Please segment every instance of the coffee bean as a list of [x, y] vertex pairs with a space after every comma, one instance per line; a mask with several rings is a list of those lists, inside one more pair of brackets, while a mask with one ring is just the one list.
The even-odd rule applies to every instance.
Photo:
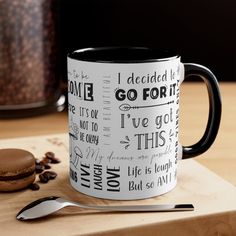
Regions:
[[43, 173], [39, 175], [40, 182], [43, 183], [47, 183], [49, 180], [49, 178], [47, 177], [48, 176]]
[[44, 166], [45, 165], [52, 162], [51, 161], [51, 160], [47, 158], [44, 158], [44, 159], [40, 161], [40, 164]]
[[45, 163], [51, 163], [51, 159], [47, 157], [44, 157], [43, 160]]
[[44, 166], [40, 164], [37, 164], [35, 167], [36, 174], [37, 172], [38, 174], [43, 172], [44, 170]]
[[31, 190], [36, 191], [40, 189], [40, 186], [36, 183], [31, 183], [29, 186], [29, 187]]
[[50, 179], [50, 175], [49, 171], [44, 171], [46, 172], [43, 172], [44, 177], [48, 179], [49, 181]]
[[55, 154], [52, 152], [46, 152], [45, 155], [46, 158], [51, 159], [55, 158]]
[[55, 179], [57, 177], [57, 173], [53, 171], [50, 171], [50, 179]]
[[50, 163], [55, 164], [57, 164], [61, 162], [60, 159], [55, 157], [55, 153], [51, 152], [46, 152], [45, 154], [45, 158], [43, 159], [49, 159], [50, 161]]
[[40, 160], [36, 158], [35, 161], [35, 163], [36, 165], [40, 164]]
[[51, 169], [51, 166], [50, 165], [46, 163], [44, 166], [45, 169]]
[[[35, 159], [35, 165], [36, 163], [35, 169], [37, 174], [39, 174], [39, 179], [41, 183], [48, 183], [49, 180], [52, 180], [56, 178], [57, 177], [57, 173], [53, 171], [45, 171], [46, 169], [50, 169], [51, 167], [51, 165], [49, 163], [53, 164], [58, 163], [60, 163], [60, 159], [56, 158], [54, 153], [52, 152], [46, 152], [44, 157], [41, 159], [43, 160]], [[32, 186], [29, 188], [37, 188], [37, 186]]]
[[60, 159], [56, 158], [52, 158], [54, 159], [51, 159], [51, 163], [53, 164], [57, 164], [61, 162]]
[[56, 178], [57, 177], [57, 173], [53, 171], [47, 171], [43, 172], [43, 175], [47, 177], [47, 178], [51, 180]]

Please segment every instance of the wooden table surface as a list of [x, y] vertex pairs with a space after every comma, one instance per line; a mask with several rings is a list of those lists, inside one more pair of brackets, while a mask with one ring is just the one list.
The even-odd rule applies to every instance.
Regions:
[[[123, 215], [121, 219], [127, 219], [122, 222], [119, 214], [107, 215], [101, 215], [99, 219], [88, 215], [70, 218], [75, 225], [77, 219], [81, 220], [83, 224], [80, 228], [81, 232], [77, 235], [89, 235], [88, 230], [89, 228], [92, 236], [93, 229], [86, 226], [87, 223], [94, 225], [100, 229], [104, 229], [101, 221], [109, 222], [118, 228], [127, 222], [126, 229], [129, 229], [120, 234], [119, 230], [114, 233], [113, 225], [105, 224], [110, 230], [108, 235], [132, 235], [131, 231], [132, 226], [137, 225], [136, 231], [132, 231], [136, 235], [156, 235], [152, 233], [155, 230], [168, 233], [160, 235], [170, 235], [170, 232], [178, 231], [177, 235], [222, 235], [235, 235], [236, 229], [235, 225], [236, 215], [236, 207], [234, 201], [236, 194], [236, 189], [231, 185], [223, 182], [220, 176], [235, 186], [236, 184], [236, 159], [233, 150], [235, 142], [234, 134], [236, 130], [236, 114], [235, 97], [236, 83], [221, 83], [220, 87], [222, 95], [223, 109], [222, 120], [220, 130], [217, 138], [210, 150], [198, 157], [193, 158], [217, 174], [219, 176], [215, 176], [200, 167], [193, 165], [195, 167], [189, 172], [189, 168], [191, 168], [191, 162], [185, 162], [185, 174], [190, 176], [193, 171], [192, 181], [199, 174], [200, 182], [198, 186], [182, 180], [181, 184], [173, 194], [168, 195], [171, 200], [173, 196], [175, 200], [190, 190], [195, 195], [192, 199], [196, 205], [196, 209], [195, 214], [200, 216], [193, 221], [184, 221], [178, 225], [178, 218], [173, 218], [167, 229], [165, 224], [161, 223], [165, 216], [174, 217], [177, 215], [156, 215], [152, 214], [148, 215], [133, 215], [133, 221], [129, 220], [129, 215]], [[206, 88], [203, 83], [183, 83], [181, 91], [180, 140], [183, 145], [191, 145], [200, 138], [204, 131], [207, 120], [208, 112], [208, 98]], [[0, 120], [0, 139], [56, 134], [59, 133], [66, 133], [68, 129], [67, 113], [65, 111], [61, 113], [51, 114], [32, 118], [5, 120]], [[5, 195], [1, 197], [2, 203], [0, 217], [0, 236], [2, 231], [8, 232], [7, 226], [18, 227], [19, 231], [24, 232], [25, 229], [32, 230], [38, 229], [44, 223], [40, 221], [36, 224], [26, 225], [16, 223], [10, 214], [11, 209], [7, 206], [13, 206], [17, 209], [25, 204], [25, 199], [21, 198], [17, 195], [12, 194], [10, 198]], [[65, 218], [64, 222], [59, 216], [59, 219], [51, 219], [54, 229], [49, 228], [41, 235], [50, 235], [46, 233], [51, 233], [62, 230], [62, 222], [70, 224]], [[208, 182], [205, 191], [202, 185], [207, 175], [209, 175]], [[34, 193], [30, 194], [22, 192], [21, 196], [31, 199]], [[208, 217], [200, 217], [207, 207], [209, 210], [209, 215], [203, 214]], [[227, 212], [224, 214], [217, 214], [217, 211], [222, 212], [224, 207]], [[48, 194], [46, 187], [39, 194]], [[60, 170], [68, 173], [63, 166], [59, 166]], [[7, 219], [2, 219], [1, 216], [7, 215], [11, 220]], [[21, 200], [22, 204], [15, 202], [15, 199]], [[210, 217], [211, 212], [215, 211], [214, 217]], [[140, 230], [139, 225], [147, 225]], [[7, 141], [2, 141], [2, 146], [4, 146]], [[68, 228], [72, 235], [76, 235], [71, 231], [73, 230]], [[101, 231], [101, 235], [106, 235], [106, 233]], [[189, 214], [190, 219], [195, 215]], [[23, 144], [25, 139], [20, 139]], [[185, 218], [189, 215], [186, 212]], [[160, 199], [165, 201], [165, 197]], [[209, 187], [210, 193], [207, 193]], [[66, 235], [66, 230], [65, 233], [60, 235]], [[108, 219], [112, 216], [111, 220]]]
[[[235, 143], [236, 121], [236, 104], [235, 106], [236, 97], [235, 93], [236, 89], [236, 83], [229, 82], [231, 83], [220, 83], [220, 87], [222, 96], [223, 111], [221, 125], [216, 141], [208, 151], [195, 159], [205, 166], [236, 186], [236, 156], [233, 150]], [[188, 145], [197, 141], [201, 136], [205, 128], [208, 114], [208, 98], [206, 88], [203, 83], [183, 83], [181, 89], [180, 112], [181, 110], [180, 121], [180, 140], [183, 145]], [[30, 118], [5, 120], [0, 120], [0, 139], [42, 135], [67, 132], [68, 126], [67, 112], [65, 110], [64, 112], [51, 114]]]

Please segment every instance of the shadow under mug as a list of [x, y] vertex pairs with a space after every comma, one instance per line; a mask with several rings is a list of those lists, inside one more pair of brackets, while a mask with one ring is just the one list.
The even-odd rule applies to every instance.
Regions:
[[[177, 182], [177, 167], [178, 159], [184, 159], [194, 157], [203, 153], [210, 147], [216, 138], [220, 123], [221, 115], [221, 98], [218, 83], [213, 73], [205, 67], [197, 64], [187, 63], [181, 63], [180, 56], [172, 52], [139, 47], [106, 47], [102, 48], [88, 48], [75, 51], [68, 55], [68, 95], [70, 151], [70, 183], [78, 191], [91, 196], [108, 199], [118, 199], [122, 200], [147, 198], [163, 194], [173, 189]], [[191, 74], [202, 78], [208, 88], [209, 102], [209, 114], [206, 129], [201, 139], [196, 143], [190, 146], [183, 146], [178, 142], [179, 124], [179, 98], [181, 82]]]

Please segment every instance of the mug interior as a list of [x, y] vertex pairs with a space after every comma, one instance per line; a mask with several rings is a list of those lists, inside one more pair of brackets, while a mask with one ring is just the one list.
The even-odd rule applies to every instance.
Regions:
[[112, 63], [140, 63], [149, 62], [164, 61], [171, 60], [175, 59], [179, 57], [175, 52], [168, 50], [163, 50], [153, 49], [145, 47], [101, 47], [97, 48], [92, 48], [80, 49], [68, 54], [69, 58], [75, 59], [83, 61], [97, 62]]

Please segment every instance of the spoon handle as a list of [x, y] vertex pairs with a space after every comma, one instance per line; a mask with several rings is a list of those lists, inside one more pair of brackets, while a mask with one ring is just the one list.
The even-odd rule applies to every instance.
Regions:
[[97, 206], [87, 206], [88, 208], [106, 211], [131, 212], [162, 212], [181, 211], [192, 211], [194, 210], [194, 206], [191, 204], [157, 204], [155, 205], [117, 205]]

